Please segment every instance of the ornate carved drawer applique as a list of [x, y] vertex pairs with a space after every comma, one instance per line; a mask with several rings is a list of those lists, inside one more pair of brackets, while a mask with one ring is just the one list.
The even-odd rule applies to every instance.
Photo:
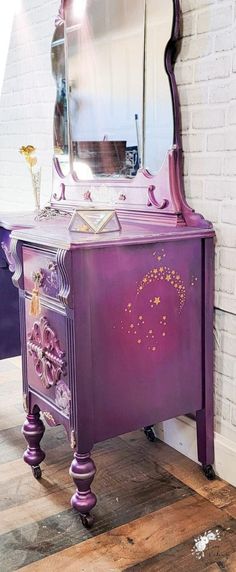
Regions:
[[36, 373], [41, 380], [44, 387], [49, 388], [57, 383], [65, 372], [66, 363], [64, 358], [65, 352], [61, 350], [57, 337], [53, 329], [51, 328], [47, 318], [41, 317], [39, 321], [35, 321], [31, 333], [28, 334], [28, 352], [33, 357], [34, 365]]
[[28, 369], [29, 385], [34, 389], [45, 395], [63, 413], [68, 416], [70, 411], [71, 394], [65, 379], [67, 375], [65, 351], [61, 347], [61, 345], [54, 328], [50, 323], [47, 317], [43, 316], [31, 324], [31, 329], [28, 333], [27, 347], [28, 359]]

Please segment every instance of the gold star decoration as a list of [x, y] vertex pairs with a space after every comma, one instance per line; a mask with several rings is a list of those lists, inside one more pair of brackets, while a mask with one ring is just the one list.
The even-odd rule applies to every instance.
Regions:
[[[162, 266], [159, 268], [155, 267], [148, 272], [143, 278], [137, 287], [137, 294], [140, 295], [142, 290], [144, 290], [148, 285], [157, 280], [163, 281], [165, 280], [169, 284], [174, 287], [177, 292], [179, 299], [179, 307], [180, 311], [181, 311], [185, 303], [186, 296], [186, 292], [185, 287], [180, 275], [174, 270], [166, 266]], [[151, 306], [153, 309], [153, 301], [150, 300]], [[180, 294], [184, 294], [184, 296], [180, 296]]]
[[[150, 328], [151, 324], [148, 325], [149, 315], [146, 320], [145, 307], [141, 305], [136, 306], [136, 302], [129, 302], [125, 308], [125, 312], [131, 313], [131, 315], [126, 327], [122, 325], [121, 330], [125, 329], [128, 334], [130, 334], [130, 338], [134, 338], [136, 343], [146, 349], [152, 352], [158, 350], [159, 340], [164, 338], [167, 334], [167, 316], [165, 315], [159, 318], [157, 326], [154, 330]], [[136, 281], [137, 295], [142, 296], [141, 292], [154, 283], [162, 280], [168, 282], [168, 290], [171, 285], [177, 293], [179, 301], [179, 311], [181, 311], [186, 301], [186, 289], [183, 280], [176, 270], [170, 267], [162, 265], [154, 267], [148, 271], [138, 283]], [[153, 309], [163, 303], [163, 290], [156, 290], [156, 294], [154, 297], [153, 286], [151, 290], [146, 292], [153, 297], [149, 299], [150, 307]], [[155, 252], [156, 260], [160, 261], [166, 255], [159, 252]], [[197, 277], [191, 275], [191, 286], [197, 281]]]

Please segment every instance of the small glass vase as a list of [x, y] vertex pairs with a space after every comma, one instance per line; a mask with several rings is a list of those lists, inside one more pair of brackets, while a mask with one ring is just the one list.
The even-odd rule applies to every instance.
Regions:
[[31, 172], [32, 182], [34, 198], [35, 206], [35, 210], [38, 212], [40, 209], [40, 200], [41, 180], [41, 168], [36, 168], [38, 169], [32, 169]]

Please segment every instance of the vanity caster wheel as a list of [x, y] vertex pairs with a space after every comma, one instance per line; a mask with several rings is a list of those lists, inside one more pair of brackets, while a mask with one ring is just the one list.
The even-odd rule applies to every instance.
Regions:
[[32, 467], [32, 471], [34, 478], [38, 480], [40, 479], [42, 475], [42, 471], [39, 465], [38, 466], [34, 466]]
[[202, 465], [203, 471], [205, 475], [208, 480], [214, 480], [216, 476], [215, 473], [214, 468], [210, 464], [208, 465]]
[[94, 517], [89, 513], [85, 514], [81, 514], [80, 512], [80, 515], [81, 521], [83, 525], [86, 529], [90, 529], [93, 525], [94, 521]]
[[154, 431], [153, 426], [148, 426], [144, 427], [144, 432], [147, 438], [150, 442], [154, 442], [157, 441], [157, 438]]

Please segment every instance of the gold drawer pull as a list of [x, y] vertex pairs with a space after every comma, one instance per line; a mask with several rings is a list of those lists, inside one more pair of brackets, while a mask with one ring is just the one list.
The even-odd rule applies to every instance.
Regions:
[[38, 272], [34, 272], [32, 278], [34, 283], [34, 287], [32, 292], [32, 296], [30, 306], [30, 312], [29, 312], [31, 316], [36, 316], [36, 317], [40, 315], [41, 309], [39, 294], [39, 287], [41, 286], [43, 279], [43, 275], [41, 271], [36, 271]]

